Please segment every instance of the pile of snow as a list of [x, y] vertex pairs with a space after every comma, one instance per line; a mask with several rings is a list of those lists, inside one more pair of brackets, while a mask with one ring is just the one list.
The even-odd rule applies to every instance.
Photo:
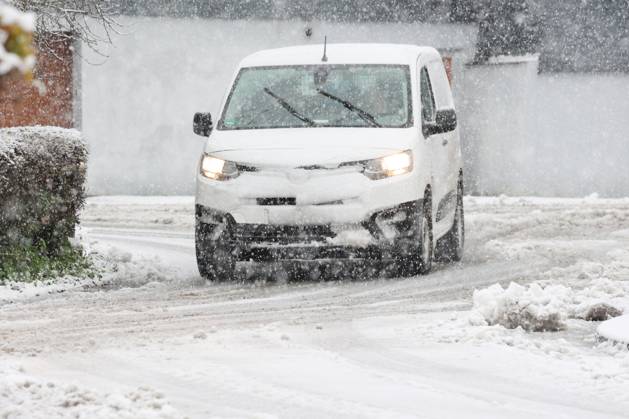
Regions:
[[602, 338], [610, 341], [628, 345], [629, 348], [629, 315], [618, 317], [602, 322], [597, 329], [597, 334]]
[[488, 288], [475, 291], [473, 297], [474, 310], [478, 311], [490, 325], [498, 324], [510, 329], [520, 327], [528, 331], [556, 331], [565, 328], [565, 313], [563, 309], [564, 305], [566, 288], [561, 287], [555, 290], [545, 290], [536, 284], [525, 287], [512, 282], [506, 290], [499, 284], [495, 284]]
[[181, 417], [164, 398], [162, 394], [148, 387], [141, 387], [125, 393], [101, 393], [72, 384], [43, 381], [24, 372], [22, 368], [13, 366], [0, 368], [0, 417], [13, 419], [26, 418], [32, 419], [39, 418], [64, 417], [99, 418], [170, 418]]
[[548, 285], [543, 287], [538, 282], [523, 286], [512, 282], [506, 289], [499, 284], [495, 284], [485, 289], [475, 291], [473, 297], [473, 310], [481, 315], [488, 325], [500, 325], [510, 329], [520, 327], [527, 331], [556, 331], [565, 329], [567, 318], [599, 321], [618, 316], [629, 307], [629, 281], [614, 281], [604, 278], [600, 278], [592, 281], [587, 287], [578, 290], [562, 285]]
[[357, 228], [353, 228], [351, 225], [346, 227], [340, 228], [333, 227], [336, 235], [335, 237], [327, 239], [327, 243], [331, 245], [358, 247], [366, 247], [375, 243], [374, 242], [372, 235], [365, 229], [361, 227]]
[[13, 26], [30, 33], [34, 32], [35, 28], [35, 15], [31, 13], [27, 13], [21, 12], [10, 5], [0, 4], [0, 75], [6, 74], [13, 70], [17, 70], [23, 73], [33, 69], [35, 62], [35, 58], [32, 54], [24, 57], [12, 52], [6, 51], [5, 44], [10, 35], [2, 29], [3, 26], [8, 27]]
[[508, 64], [530, 62], [537, 62], [539, 59], [539, 54], [525, 54], [521, 55], [498, 55], [490, 57], [486, 60], [488, 64]]

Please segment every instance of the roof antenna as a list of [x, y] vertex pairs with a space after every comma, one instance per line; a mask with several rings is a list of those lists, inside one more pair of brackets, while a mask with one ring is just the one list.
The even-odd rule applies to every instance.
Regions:
[[327, 62], [328, 60], [326, 53], [327, 49], [327, 36], [325, 36], [324, 39], [324, 50], [323, 55], [321, 59], [322, 62]]

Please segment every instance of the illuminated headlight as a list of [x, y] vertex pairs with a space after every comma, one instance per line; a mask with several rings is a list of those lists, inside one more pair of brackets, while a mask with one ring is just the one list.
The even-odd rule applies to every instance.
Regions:
[[364, 168], [364, 173], [369, 179], [376, 180], [405, 174], [411, 172], [413, 169], [413, 158], [411, 150], [406, 151], [390, 155], [380, 158], [363, 162]]
[[223, 160], [219, 158], [207, 155], [203, 155], [200, 165], [200, 173], [207, 178], [215, 180], [228, 180], [237, 177], [239, 173], [236, 163]]

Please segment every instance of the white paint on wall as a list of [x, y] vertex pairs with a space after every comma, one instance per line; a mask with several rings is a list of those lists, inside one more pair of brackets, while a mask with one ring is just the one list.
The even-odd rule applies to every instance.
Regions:
[[528, 136], [535, 146], [535, 157], [531, 162], [530, 190], [534, 187], [540, 194], [550, 196], [582, 196], [594, 193], [612, 197], [629, 196], [629, 75], [611, 74], [559, 74], [539, 76], [536, 80], [535, 100], [530, 102], [531, 122]]
[[467, 192], [483, 194], [508, 190], [521, 182], [527, 170], [527, 162], [531, 160], [534, 150], [526, 139], [528, 104], [537, 73], [537, 62], [526, 62], [498, 65], [468, 66], [464, 74], [463, 98], [459, 103], [459, 116], [465, 162]]
[[629, 196], [629, 168], [629, 99], [629, 75], [593, 74], [567, 74], [537, 75], [537, 62], [526, 60], [519, 63], [467, 67], [464, 79], [464, 99], [459, 105], [466, 163], [468, 192], [495, 195], [585, 196], [594, 193], [604, 196]]

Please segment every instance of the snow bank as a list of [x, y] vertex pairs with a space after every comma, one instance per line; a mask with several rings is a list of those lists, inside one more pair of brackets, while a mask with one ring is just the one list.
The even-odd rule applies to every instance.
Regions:
[[510, 329], [520, 327], [528, 331], [556, 331], [565, 328], [565, 314], [563, 310], [566, 289], [562, 287], [552, 290], [545, 290], [536, 284], [525, 287], [512, 282], [506, 290], [501, 285], [497, 284], [483, 290], [475, 290], [473, 297], [474, 309], [481, 313], [486, 321], [491, 325], [499, 324]]
[[499, 284], [480, 290], [475, 290], [473, 296], [473, 309], [481, 315], [489, 325], [501, 325], [510, 329], [520, 327], [527, 331], [556, 331], [566, 329], [566, 319], [571, 318], [598, 321], [618, 316], [629, 306], [629, 282], [614, 281], [604, 278], [591, 281], [590, 285], [582, 289], [578, 290], [562, 285], [549, 285], [543, 288], [538, 282], [523, 286], [512, 282], [506, 289]]
[[164, 398], [162, 394], [148, 387], [142, 387], [126, 392], [104, 393], [98, 392], [72, 384], [42, 381], [24, 372], [22, 368], [13, 366], [0, 368], [0, 417], [14, 419], [27, 418], [31, 419], [56, 417], [123, 418], [178, 418], [183, 416], [176, 412]]
[[0, 203], [0, 246], [17, 244], [28, 245], [35, 241], [43, 240], [51, 250], [55, 249], [57, 244], [73, 235], [74, 227], [78, 221], [78, 213], [84, 202], [84, 183], [86, 174], [87, 150], [86, 144], [78, 131], [51, 127], [23, 127], [17, 128], [0, 129], [0, 195], [3, 199]]
[[597, 334], [601, 337], [610, 341], [629, 345], [629, 315], [623, 316], [608, 320], [600, 324], [597, 330]]
[[133, 288], [155, 284], [163, 283], [178, 277], [178, 272], [156, 257], [150, 258], [133, 255], [127, 252], [112, 248], [107, 250], [88, 251], [88, 255], [94, 266], [95, 273], [94, 277], [69, 275], [49, 280], [28, 282], [6, 281], [0, 284], [0, 305], [41, 297], [65, 293], [73, 290], [84, 291], [123, 288]]

